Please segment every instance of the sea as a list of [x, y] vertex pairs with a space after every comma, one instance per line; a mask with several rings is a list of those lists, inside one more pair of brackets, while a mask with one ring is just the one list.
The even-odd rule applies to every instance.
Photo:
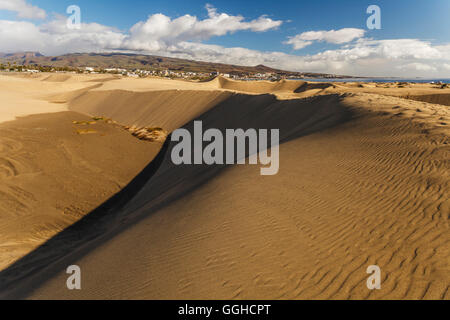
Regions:
[[438, 82], [445, 83], [450, 83], [450, 79], [428, 79], [418, 78], [414, 79], [400, 78], [344, 78], [340, 79], [326, 78], [304, 78], [302, 79], [292, 79], [295, 80], [303, 80], [319, 82], [374, 82], [385, 83], [392, 82], [390, 83], [399, 82], [422, 83], [433, 83], [431, 82], [438, 83]]

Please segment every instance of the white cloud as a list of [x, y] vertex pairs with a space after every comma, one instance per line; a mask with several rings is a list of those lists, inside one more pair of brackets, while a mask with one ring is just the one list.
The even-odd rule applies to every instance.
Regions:
[[293, 45], [292, 46], [295, 51], [296, 50], [300, 50], [304, 48], [313, 44], [313, 41], [307, 41], [299, 39], [295, 37], [291, 38], [288, 38], [290, 39], [282, 43], [287, 44]]
[[318, 54], [329, 59], [337, 60], [341, 59], [346, 60], [354, 60], [364, 58], [373, 58], [377, 57], [391, 60], [404, 59], [422, 59], [426, 60], [437, 59], [450, 59], [444, 53], [443, 47], [433, 46], [430, 42], [417, 39], [403, 39], [375, 40], [362, 38], [353, 44], [344, 46], [339, 49], [333, 50], [328, 50]]
[[36, 6], [31, 5], [24, 0], [0, 0], [0, 10], [5, 10], [12, 11], [17, 13], [18, 17], [28, 19], [46, 19], [46, 11]]
[[108, 48], [117, 48], [121, 46], [126, 35], [112, 28], [95, 23], [83, 24], [80, 30], [66, 28], [66, 18], [61, 16], [48, 23], [38, 26], [30, 22], [24, 21], [10, 21], [0, 20], [0, 52], [38, 51], [45, 54], [56, 55], [72, 52], [98, 52], [103, 51]]
[[257, 19], [246, 22], [243, 16], [234, 16], [223, 13], [218, 13], [216, 8], [207, 4], [208, 18], [200, 21], [196, 16], [184, 15], [173, 20], [169, 17], [162, 14], [156, 14], [152, 15], [144, 22], [138, 22], [131, 28], [129, 37], [125, 41], [123, 46], [129, 49], [136, 50], [162, 50], [171, 45], [184, 41], [199, 41], [206, 40], [212, 37], [221, 36], [239, 31], [248, 30], [255, 32], [262, 32], [277, 28], [282, 24], [282, 21], [276, 21], [271, 19], [266, 16], [262, 16]]
[[335, 50], [328, 50], [312, 55], [297, 56], [279, 52], [264, 52], [242, 48], [227, 48], [220, 46], [186, 42], [179, 43], [168, 48], [164, 53], [174, 57], [214, 62], [221, 62], [233, 64], [248, 65], [264, 64], [273, 67], [288, 70], [343, 74], [348, 75], [379, 76], [431, 77], [435, 76], [446, 77], [450, 75], [444, 66], [450, 64], [450, 56], [445, 54], [444, 50], [446, 46], [433, 46], [428, 42], [415, 39], [378, 40], [361, 39], [355, 43]]
[[436, 67], [424, 63], [414, 62], [415, 63], [411, 63], [398, 66], [397, 68], [403, 70], [407, 69], [407, 70], [426, 71], [435, 71], [437, 70]]
[[299, 50], [314, 43], [315, 41], [331, 43], [336, 44], [342, 44], [347, 43], [364, 36], [366, 30], [354, 28], [344, 28], [339, 30], [321, 31], [310, 31], [302, 33], [292, 37], [289, 37], [287, 41], [284, 42], [285, 44], [289, 44], [293, 46], [294, 50]]

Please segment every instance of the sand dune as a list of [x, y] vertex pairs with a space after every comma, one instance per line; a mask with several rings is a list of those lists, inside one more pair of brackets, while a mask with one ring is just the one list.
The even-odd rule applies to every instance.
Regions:
[[292, 93], [305, 83], [304, 81], [294, 81], [282, 80], [277, 82], [261, 81], [248, 81], [246, 82], [230, 80], [222, 77], [218, 77], [211, 82], [219, 88], [250, 93], [270, 93], [287, 91]]
[[64, 82], [70, 79], [71, 79], [71, 77], [70, 75], [62, 74], [53, 74], [46, 77], [41, 81], [56, 82]]
[[[202, 120], [204, 128], [280, 128], [280, 172], [274, 176], [259, 176], [259, 166], [244, 165], [224, 166], [188, 165], [174, 166], [169, 158], [173, 144], [168, 142], [150, 165], [110, 201], [50, 239], [47, 244], [27, 254], [30, 247], [25, 247], [22, 258], [0, 272], [0, 298], [63, 299], [133, 298], [148, 299], [449, 299], [449, 157], [449, 111], [446, 106], [403, 98], [407, 95], [442, 94], [432, 87], [387, 88], [368, 85], [363, 87], [346, 84], [320, 84], [300, 82], [239, 82], [218, 78], [208, 83], [197, 83], [152, 79], [120, 79], [103, 82], [92, 88], [86, 86], [86, 78], [64, 80], [83, 84], [74, 90], [57, 93], [59, 100], [72, 111], [111, 118], [124, 125], [159, 126], [170, 132], [182, 126], [192, 132], [194, 119]], [[68, 291], [65, 286], [65, 267], [75, 263], [82, 268], [82, 291]], [[382, 269], [382, 290], [369, 291], [366, 286], [367, 266], [377, 264]], [[14, 159], [5, 159], [0, 164], [2, 176], [12, 177], [18, 169]], [[13, 134], [2, 142], [2, 148], [18, 148]], [[130, 145], [129, 140], [118, 141], [117, 146]], [[97, 156], [106, 156], [108, 151], [98, 150]], [[149, 162], [156, 152], [147, 156]], [[61, 230], [49, 225], [50, 230]]]
[[[13, 120], [17, 117], [33, 114], [38, 114], [54, 112], [67, 111], [67, 107], [61, 99], [48, 99], [52, 96], [59, 96], [65, 93], [69, 94], [74, 91], [85, 89], [95, 85], [91, 82], [87, 82], [88, 78], [80, 76], [58, 75], [40, 75], [36, 76], [16, 75], [4, 75], [0, 74], [0, 91], [2, 98], [0, 101], [0, 122]], [[52, 81], [46, 81], [50, 76], [57, 79], [62, 77], [67, 80], [62, 82]]]
[[[0, 124], [0, 216], [2, 222], [0, 226], [0, 268], [4, 268], [22, 256], [28, 253], [93, 210], [122, 188], [137, 174], [141, 171], [159, 150], [160, 145], [141, 142], [128, 134], [125, 130], [100, 122], [88, 126], [74, 125], [72, 121], [81, 121], [92, 120], [88, 117], [72, 112], [62, 112], [50, 114], [29, 116], [16, 121]], [[88, 129], [91, 134], [83, 135]]]
[[349, 90], [350, 88], [352, 92], [359, 93], [370, 93], [389, 96], [400, 97], [402, 98], [449, 106], [450, 102], [449, 98], [450, 94], [450, 88], [441, 89], [441, 87], [436, 85], [419, 83], [415, 84], [412, 83], [399, 85], [394, 83], [378, 84], [380, 83], [343, 83], [345, 84], [337, 83], [336, 82], [334, 90], [325, 90], [328, 92], [344, 92]]
[[217, 91], [182, 91], [180, 90], [137, 92], [118, 90], [107, 91], [103, 90], [90, 90], [69, 101], [69, 109], [75, 111], [86, 114], [105, 116], [113, 119], [125, 125], [148, 126], [156, 126], [164, 128], [165, 130], [172, 131], [182, 126], [190, 120], [198, 117], [203, 113], [230, 97], [232, 93]]
[[430, 103], [443, 105], [450, 106], [450, 93], [445, 93], [447, 94], [429, 94], [417, 95], [405, 96], [405, 98], [414, 100], [427, 102]]

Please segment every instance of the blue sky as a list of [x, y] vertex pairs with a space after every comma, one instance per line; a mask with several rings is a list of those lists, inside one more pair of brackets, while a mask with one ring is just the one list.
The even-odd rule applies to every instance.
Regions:
[[[350, 0], [282, 1], [267, 0], [255, 1], [231, 0], [225, 1], [137, 0], [133, 1], [81, 0], [0, 0], [0, 22], [4, 27], [0, 34], [0, 51], [38, 50], [48, 54], [88, 51], [105, 51], [120, 50], [240, 64], [262, 63], [271, 66], [296, 70], [351, 74], [356, 75], [375, 75], [422, 76], [450, 76], [450, 63], [448, 55], [450, 51], [450, 0], [394, 0]], [[66, 7], [74, 4], [80, 6], [82, 29], [63, 31]], [[382, 30], [367, 30], [366, 21], [369, 16], [366, 12], [367, 7], [374, 4], [381, 8]], [[27, 39], [25, 35], [11, 36], [14, 29], [36, 35], [33, 39]], [[229, 18], [224, 25], [220, 24], [220, 14], [226, 14]], [[50, 42], [41, 46], [33, 41], [37, 37], [42, 37], [41, 42]], [[345, 32], [333, 34], [328, 32], [351, 28]], [[349, 33], [356, 35], [345, 40], [341, 37]], [[296, 36], [299, 41], [287, 43], [290, 38]], [[209, 12], [205, 7], [208, 3], [213, 11]], [[320, 32], [312, 37], [309, 31]], [[194, 22], [187, 16], [196, 17]], [[9, 35], [5, 28], [12, 30]], [[45, 10], [45, 18], [40, 14]], [[166, 29], [159, 28], [163, 23]]]

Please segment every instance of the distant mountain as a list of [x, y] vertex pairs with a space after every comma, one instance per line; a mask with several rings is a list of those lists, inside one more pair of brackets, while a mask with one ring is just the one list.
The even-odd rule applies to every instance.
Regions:
[[23, 53], [5, 54], [0, 54], [0, 62], [5, 62], [16, 63], [22, 65], [35, 65], [57, 67], [75, 67], [114, 68], [139, 69], [147, 70], [154, 69], [168, 69], [174, 71], [197, 72], [216, 72], [234, 74], [265, 73], [275, 73], [279, 75], [294, 76], [301, 76], [322, 77], [331, 75], [313, 73], [295, 72], [288, 71], [271, 68], [263, 65], [258, 65], [254, 67], [205, 62], [157, 56], [119, 53], [77, 53], [58, 56], [45, 56], [36, 52], [21, 52]]
[[9, 60], [24, 59], [29, 59], [39, 57], [43, 57], [43, 55], [38, 52], [19, 52], [17, 53], [0, 53], [0, 58], [5, 58]]

